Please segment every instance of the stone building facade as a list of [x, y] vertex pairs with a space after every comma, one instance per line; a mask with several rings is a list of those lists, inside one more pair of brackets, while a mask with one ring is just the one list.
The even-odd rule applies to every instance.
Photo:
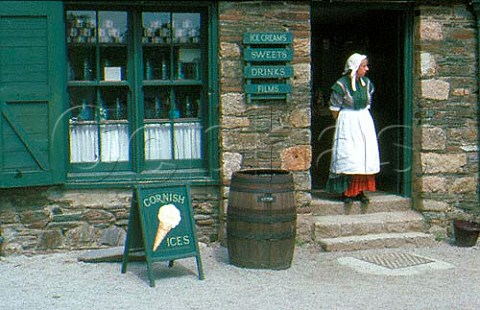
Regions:
[[479, 196], [478, 177], [478, 114], [478, 11], [473, 10], [467, 3], [457, 1], [444, 6], [431, 6], [427, 4], [418, 7], [420, 13], [415, 20], [416, 35], [414, 49], [415, 57], [413, 125], [414, 131], [414, 156], [413, 199], [415, 208], [422, 212], [432, 232], [449, 227], [449, 219], [463, 216], [470, 218], [478, 215]]
[[[317, 140], [312, 131], [314, 116], [312, 63], [316, 57], [311, 46], [316, 39], [312, 24], [314, 16], [326, 6], [340, 10], [344, 8], [355, 9], [357, 4], [372, 5], [372, 10], [379, 10], [384, 6], [405, 6], [410, 17], [406, 23], [412, 32], [410, 56], [405, 56], [410, 62], [410, 76], [405, 76], [410, 90], [408, 101], [410, 105], [404, 113], [411, 122], [402, 124], [411, 129], [411, 158], [405, 164], [410, 184], [402, 184], [407, 190], [396, 194], [411, 196], [414, 209], [422, 213], [432, 233], [443, 235], [450, 233], [450, 219], [459, 216], [470, 218], [479, 213], [478, 158], [479, 137], [478, 74], [479, 15], [480, 8], [465, 1], [365, 1], [357, 1], [291, 1], [211, 1], [216, 8], [218, 52], [218, 132], [219, 180], [202, 185], [200, 180], [192, 186], [192, 203], [199, 241], [204, 242], [224, 241], [226, 214], [230, 181], [233, 173], [243, 169], [283, 169], [293, 172], [297, 212], [308, 214], [314, 188], [312, 177], [316, 158], [312, 149]], [[52, 186], [0, 188], [0, 225], [3, 238], [2, 254], [35, 253], [97, 248], [122, 245], [125, 239], [132, 193], [130, 187], [94, 188], [84, 189], [56, 185]], [[295, 74], [291, 80], [292, 92], [284, 103], [247, 103], [244, 90], [243, 32], [293, 32], [294, 59], [291, 64]]]
[[[311, 119], [310, 108], [311, 103], [310, 86], [310, 7], [304, 3], [287, 2], [277, 3], [224, 2], [219, 4], [220, 80], [221, 101], [220, 106], [220, 139], [222, 163], [222, 178], [223, 200], [222, 209], [220, 213], [224, 224], [227, 212], [229, 187], [233, 172], [243, 169], [284, 169], [292, 172], [296, 190], [296, 199], [298, 213], [306, 208], [311, 200], [311, 179], [309, 171], [312, 159], [310, 123]], [[244, 69], [242, 36], [244, 32], [262, 31], [264, 29], [277, 32], [292, 31], [294, 38], [293, 48], [295, 52], [292, 64], [295, 74], [292, 83], [294, 89], [287, 103], [247, 104], [243, 89], [244, 80], [240, 78]], [[224, 226], [221, 233], [225, 231]]]

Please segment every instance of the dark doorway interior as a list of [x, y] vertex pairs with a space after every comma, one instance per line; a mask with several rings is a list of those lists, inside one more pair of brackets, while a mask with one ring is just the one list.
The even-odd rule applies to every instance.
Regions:
[[381, 9], [353, 7], [351, 8], [338, 5], [320, 5], [312, 7], [312, 87], [313, 93], [312, 132], [313, 160], [312, 167], [313, 189], [323, 189], [327, 180], [330, 161], [330, 152], [334, 126], [328, 107], [330, 88], [341, 75], [346, 60], [354, 51], [368, 56], [370, 70], [368, 74], [376, 89], [371, 110], [379, 138], [381, 162], [381, 171], [377, 178], [377, 186], [378, 190], [399, 194], [403, 193], [403, 175], [404, 171], [403, 154], [404, 150], [403, 137], [407, 128], [404, 124], [404, 67], [405, 17], [402, 11]]

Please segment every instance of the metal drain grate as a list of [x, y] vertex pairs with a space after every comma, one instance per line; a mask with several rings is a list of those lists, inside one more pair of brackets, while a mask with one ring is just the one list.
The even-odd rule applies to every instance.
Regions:
[[368, 254], [358, 257], [358, 259], [371, 263], [384, 267], [391, 269], [397, 269], [415, 266], [429, 263], [434, 262], [434, 260], [406, 253], [396, 252], [388, 252], [390, 253]]

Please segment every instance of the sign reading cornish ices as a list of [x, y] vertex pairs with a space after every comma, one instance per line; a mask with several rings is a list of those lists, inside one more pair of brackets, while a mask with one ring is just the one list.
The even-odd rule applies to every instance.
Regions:
[[200, 280], [204, 278], [195, 230], [195, 226], [190, 199], [189, 188], [185, 186], [172, 186], [157, 188], [136, 188], [133, 193], [132, 204], [122, 266], [122, 273], [125, 273], [128, 261], [128, 256], [132, 250], [139, 249], [145, 251], [148, 274], [151, 286], [155, 286], [150, 264], [154, 261], [170, 261], [173, 265], [173, 260], [193, 256], [197, 257], [197, 266]]

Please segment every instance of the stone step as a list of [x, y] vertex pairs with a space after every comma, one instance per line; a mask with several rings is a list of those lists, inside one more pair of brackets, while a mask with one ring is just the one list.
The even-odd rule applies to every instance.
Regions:
[[372, 234], [410, 232], [408, 231], [422, 232], [424, 229], [424, 221], [421, 215], [413, 211], [406, 211], [402, 212], [383, 212], [367, 214], [353, 215], [339, 215], [317, 216], [312, 219], [314, 225], [314, 239], [325, 238], [330, 238]]
[[355, 202], [349, 205], [344, 204], [342, 200], [337, 196], [322, 192], [314, 192], [312, 201], [310, 205], [312, 215], [330, 215], [353, 214], [385, 212], [389, 212], [406, 211], [410, 209], [410, 204], [411, 202], [409, 198], [399, 196], [380, 192], [370, 193], [366, 194], [370, 198], [370, 202], [366, 208], [359, 202]]
[[367, 194], [371, 202], [367, 205], [357, 202], [347, 205], [336, 196], [320, 191], [314, 191], [309, 213], [299, 214], [297, 218], [297, 238], [302, 242], [313, 242], [318, 244], [326, 251], [353, 251], [378, 248], [397, 248], [411, 246], [432, 246], [435, 242], [434, 237], [425, 233], [426, 225], [423, 216], [411, 209], [411, 200], [405, 197], [379, 192]]
[[406, 232], [402, 233], [391, 233], [373, 234], [358, 236], [352, 236], [332, 238], [323, 238], [316, 241], [321, 246], [323, 250], [331, 252], [356, 251], [370, 249], [392, 248], [413, 247], [426, 247], [433, 246], [435, 242], [434, 238], [430, 235], [419, 232]]

